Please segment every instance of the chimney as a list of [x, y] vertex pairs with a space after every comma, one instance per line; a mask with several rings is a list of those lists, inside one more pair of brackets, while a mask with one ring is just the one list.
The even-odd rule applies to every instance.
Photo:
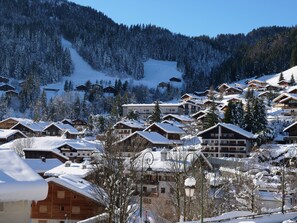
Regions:
[[46, 162], [46, 158], [45, 157], [41, 157], [42, 162]]

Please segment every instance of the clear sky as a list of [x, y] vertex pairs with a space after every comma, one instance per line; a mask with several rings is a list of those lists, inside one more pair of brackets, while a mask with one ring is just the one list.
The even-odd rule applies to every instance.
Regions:
[[90, 6], [103, 13], [116, 22], [128, 25], [141, 24], [151, 24], [166, 28], [175, 33], [179, 33], [190, 36], [207, 35], [213, 37], [219, 34], [228, 34], [247, 33], [253, 29], [264, 26], [293, 26], [297, 25], [297, 0], [69, 0], [83, 6]]

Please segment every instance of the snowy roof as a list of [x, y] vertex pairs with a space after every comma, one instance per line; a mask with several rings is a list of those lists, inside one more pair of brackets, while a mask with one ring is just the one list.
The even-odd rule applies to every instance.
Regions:
[[30, 119], [22, 118], [10, 117], [5, 119], [1, 121], [0, 122], [0, 123], [5, 122], [9, 120], [13, 120], [17, 122], [28, 122], [29, 123], [34, 121]]
[[79, 177], [65, 174], [66, 175], [61, 175], [57, 177], [51, 177], [46, 179], [47, 182], [53, 182], [67, 188], [80, 194], [88, 198], [97, 202], [99, 202], [105, 205], [107, 200], [107, 196], [102, 188], [100, 188], [101, 192], [104, 193], [104, 199], [99, 198], [99, 196], [96, 192], [93, 185], [89, 182]]
[[150, 127], [156, 126], [161, 129], [167, 133], [180, 134], [184, 134], [185, 132], [185, 131], [174, 125], [166, 123], [161, 123], [158, 122], [154, 123], [147, 127], [144, 131], [150, 131], [148, 130], [152, 128]]
[[294, 123], [290, 125], [283, 130], [283, 132], [285, 132], [291, 128], [292, 127], [296, 125], [297, 123], [297, 122], [294, 122]]
[[[77, 150], [92, 150], [95, 152], [100, 152], [104, 151], [102, 145], [94, 141], [89, 141], [82, 139], [66, 139], [62, 137], [51, 136], [48, 136], [44, 137], [34, 137], [30, 138], [30, 146], [26, 148], [24, 148], [24, 151], [51, 151], [67, 159], [69, 159], [67, 157], [62, 155], [58, 149], [60, 147], [67, 144], [68, 145], [76, 149]], [[12, 142], [10, 142], [0, 146], [0, 148], [14, 148], [14, 143], [16, 143], [21, 139], [17, 139]]]
[[[154, 103], [150, 103], [152, 104], [123, 104], [122, 107], [153, 107], [157, 104]], [[183, 105], [183, 103], [159, 103], [159, 107], [174, 107]]]
[[62, 131], [66, 131], [70, 133], [71, 134], [79, 134], [79, 131], [69, 124], [65, 124], [60, 122], [55, 122], [57, 123], [52, 123], [45, 127], [44, 130], [45, 130], [50, 127], [53, 126], [55, 126]]
[[156, 132], [151, 132], [137, 131], [123, 139], [122, 138], [119, 142], [125, 141], [127, 139], [134, 136], [135, 135], [139, 135], [150, 142], [154, 144], [170, 145], [174, 143], [170, 140], [166, 138], [160, 134]]
[[61, 176], [59, 175], [69, 174], [83, 178], [84, 178], [90, 174], [93, 170], [93, 166], [87, 162], [86, 161], [82, 163], [73, 163], [70, 161], [65, 162], [67, 163], [61, 164], [45, 172], [44, 176], [49, 176], [53, 177], [54, 176]]
[[246, 137], [249, 138], [253, 139], [256, 138], [256, 135], [252, 134], [252, 133], [245, 130], [235, 125], [227, 123], [219, 123], [205, 130], [198, 133], [198, 136], [202, 135], [202, 134], [218, 127], [219, 126], [225, 127], [226, 128], [232, 131], [236, 132], [241, 135]]
[[144, 129], [145, 128], [144, 123], [136, 120], [122, 120], [118, 122], [113, 126], [116, 126], [118, 124], [122, 124], [132, 128]]
[[4, 129], [0, 129], [0, 138], [4, 139], [2, 138], [5, 138], [6, 139], [11, 136], [17, 133], [19, 133], [25, 137], [26, 137], [26, 135], [22, 133], [22, 132], [18, 130]]
[[25, 126], [26, 127], [35, 132], [43, 132], [45, 127], [50, 123], [47, 122], [33, 122], [21, 121], [15, 125], [10, 129], [14, 129], [16, 126], [21, 125]]
[[24, 162], [34, 170], [38, 173], [43, 173], [62, 164], [62, 162], [58, 159], [53, 158], [51, 159], [43, 159], [45, 160], [39, 159], [24, 159]]
[[[193, 151], [184, 150], [184, 148], [178, 147], [177, 149], [171, 150], [163, 148], [150, 149], [150, 148], [146, 149], [139, 153], [139, 155], [134, 161], [135, 168], [140, 171], [142, 167], [142, 160], [150, 159], [152, 158], [150, 154], [147, 153], [151, 152], [153, 156], [153, 161], [151, 165], [150, 166], [154, 172], [163, 172], [184, 171], [186, 166], [186, 168], [188, 168], [192, 165], [193, 161], [197, 159], [198, 157], [202, 157], [205, 161], [211, 168], [211, 165], [205, 157], [203, 153], [202, 153], [200, 149]], [[162, 160], [161, 155], [161, 154], [165, 152], [163, 151], [167, 152], [167, 158]], [[148, 168], [148, 164], [144, 163], [143, 161], [144, 168]], [[187, 158], [186, 162], [185, 158]], [[130, 160], [129, 162], [126, 163], [130, 163]], [[145, 157], [142, 156], [144, 155]]]
[[4, 201], [39, 200], [44, 200], [47, 196], [48, 190], [48, 186], [46, 182], [33, 170], [13, 151], [3, 149], [5, 150], [0, 150], [0, 201]]
[[177, 126], [177, 127], [182, 128], [186, 127], [186, 125], [181, 123], [177, 121], [169, 120], [165, 120], [161, 122], [164, 123], [165, 123]]
[[190, 122], [193, 121], [193, 118], [189, 117], [191, 116], [183, 115], [170, 114], [166, 115], [162, 118], [165, 119], [168, 117], [172, 117], [178, 120], [186, 122]]

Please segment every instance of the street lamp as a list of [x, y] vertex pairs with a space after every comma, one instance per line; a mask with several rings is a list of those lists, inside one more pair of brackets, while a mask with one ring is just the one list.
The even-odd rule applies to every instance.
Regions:
[[[149, 173], [153, 172], [152, 171], [152, 168], [150, 166], [154, 161], [154, 157], [151, 151], [147, 151], [143, 154], [142, 158], [141, 175], [140, 196], [140, 215], [141, 223], [142, 223], [142, 204], [143, 188], [143, 174], [144, 168], [143, 163], [144, 165], [144, 159], [145, 161], [148, 166], [149, 164], [149, 166], [146, 171]], [[144, 158], [147, 156], [147, 157], [145, 160]]]
[[[201, 210], [200, 217], [200, 222], [203, 223], [204, 214], [203, 199], [203, 187], [204, 171], [203, 167], [202, 162], [200, 159], [201, 153], [200, 156], [196, 153], [189, 153], [185, 156], [184, 163], [185, 164], [189, 155], [195, 155], [199, 161], [200, 165], [201, 174], [200, 187], [200, 197], [201, 195], [200, 202], [200, 212]], [[189, 198], [193, 197], [195, 189], [196, 181], [194, 177], [193, 176], [189, 176], [189, 177], [185, 179], [185, 184], [184, 182], [186, 196], [191, 197]], [[185, 173], [187, 173], [186, 166], [186, 165], [184, 165]], [[211, 169], [212, 169], [211, 163], [207, 162]]]

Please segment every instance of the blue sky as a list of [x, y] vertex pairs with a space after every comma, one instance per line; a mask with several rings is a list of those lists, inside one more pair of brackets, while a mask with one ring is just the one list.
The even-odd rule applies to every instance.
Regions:
[[151, 24], [166, 28], [175, 33], [179, 33], [190, 36], [207, 35], [213, 37], [219, 34], [229, 34], [246, 33], [255, 28], [266, 26], [292, 26], [297, 25], [297, 0], [70, 0], [78, 4], [86, 6], [90, 6], [102, 12], [116, 22], [128, 25], [139, 24]]

